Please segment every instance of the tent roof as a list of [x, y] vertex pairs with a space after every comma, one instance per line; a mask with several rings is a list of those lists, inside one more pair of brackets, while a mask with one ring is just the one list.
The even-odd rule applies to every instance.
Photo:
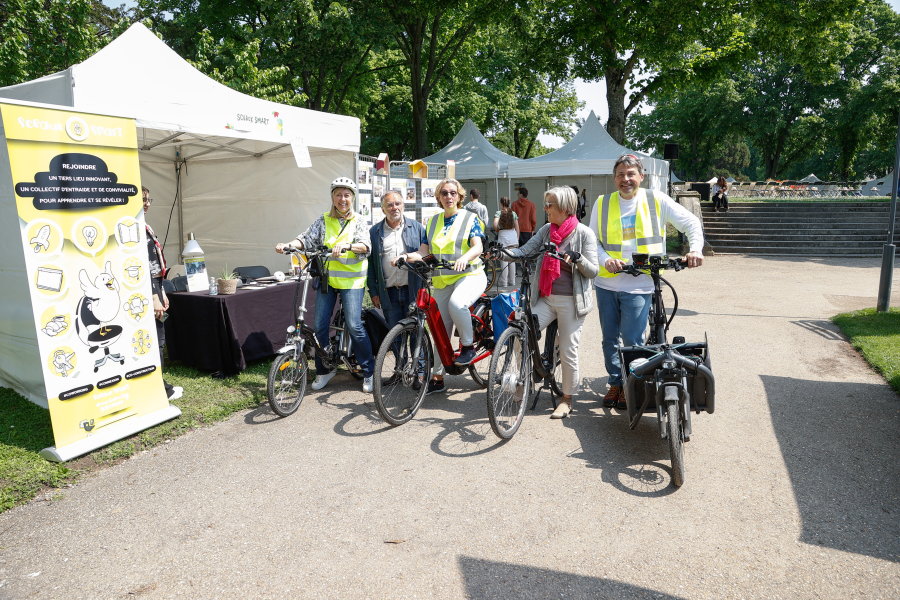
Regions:
[[633, 154], [641, 158], [645, 169], [645, 173], [659, 175], [668, 175], [668, 164], [664, 161], [653, 158], [646, 154], [631, 150], [615, 142], [592, 111], [581, 128], [571, 140], [561, 148], [551, 153], [523, 161], [510, 164], [509, 173], [511, 177], [535, 177], [569, 175], [612, 174], [612, 169], [617, 158], [623, 154]]
[[509, 164], [522, 159], [506, 154], [491, 144], [481, 133], [471, 119], [467, 119], [463, 126], [451, 142], [440, 151], [424, 159], [425, 163], [444, 163], [448, 160], [454, 160], [456, 164], [456, 175], [457, 179], [493, 178], [505, 175]]
[[0, 97], [65, 106], [84, 112], [120, 115], [135, 118], [139, 130], [139, 143], [152, 148], [163, 144], [188, 146], [183, 153], [186, 158], [202, 153], [255, 155], [287, 146], [293, 138], [302, 137], [309, 147], [357, 152], [360, 145], [360, 119], [279, 104], [245, 95], [215, 81], [198, 71], [140, 23], [136, 23], [92, 57], [61, 72], [18, 85], [0, 88]]
[[816, 176], [816, 175], [811, 173], [811, 174], [804, 178], [800, 180], [799, 181], [803, 183], [809, 183], [823, 181]]
[[674, 183], [682, 182], [684, 180], [681, 180], [673, 171], [670, 176], [671, 177], [671, 181]]

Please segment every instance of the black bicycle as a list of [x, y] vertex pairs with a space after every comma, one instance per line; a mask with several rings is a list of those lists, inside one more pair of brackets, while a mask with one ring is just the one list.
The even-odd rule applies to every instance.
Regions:
[[531, 297], [531, 277], [533, 262], [543, 253], [547, 259], [566, 260], [566, 256], [559, 254], [556, 245], [551, 243], [542, 247], [534, 254], [513, 258], [512, 254], [498, 246], [494, 246], [491, 251], [501, 253], [523, 263], [523, 275], [519, 291], [519, 304], [510, 318], [509, 326], [498, 338], [490, 364], [487, 393], [487, 406], [491, 426], [496, 435], [503, 439], [511, 439], [521, 424], [527, 404], [531, 401], [531, 410], [535, 408], [542, 388], [549, 387], [554, 410], [556, 406], [556, 396], [563, 396], [560, 385], [562, 378], [556, 319], [546, 327], [543, 353], [533, 351], [539, 348], [541, 337], [541, 329], [536, 315], [532, 314]]
[[[351, 348], [351, 338], [345, 323], [343, 305], [338, 311], [330, 327], [338, 333], [323, 346], [319, 344], [314, 330], [305, 323], [306, 301], [311, 280], [317, 278], [321, 281], [328, 278], [324, 266], [332, 249], [322, 246], [312, 251], [307, 251], [286, 247], [282, 252], [287, 255], [298, 254], [307, 259], [300, 272], [294, 299], [294, 325], [288, 326], [286, 345], [277, 352], [277, 356], [270, 370], [267, 382], [267, 398], [274, 412], [283, 417], [291, 415], [299, 408], [305, 394], [310, 361], [317, 355], [330, 371], [342, 363], [355, 379], [362, 380], [364, 375]], [[363, 311], [362, 318], [365, 322], [367, 311]]]
[[[666, 268], [678, 272], [687, 267], [687, 260], [670, 259], [666, 256], [634, 253], [630, 264], [622, 272], [636, 276], [649, 273], [653, 281], [654, 287], [649, 316], [649, 332], [647, 345], [619, 347], [619, 356], [625, 383], [624, 389], [630, 428], [635, 429], [643, 413], [656, 410], [661, 438], [667, 440], [671, 458], [673, 483], [677, 486], [683, 485], [685, 479], [684, 444], [691, 437], [691, 411], [714, 413], [714, 384], [707, 340], [701, 343], [686, 343], [684, 337], [676, 336], [671, 343], [667, 342], [667, 333], [677, 311], [678, 302], [674, 287], [660, 275]], [[674, 299], [672, 315], [667, 318], [662, 293], [663, 283], [671, 289]]]

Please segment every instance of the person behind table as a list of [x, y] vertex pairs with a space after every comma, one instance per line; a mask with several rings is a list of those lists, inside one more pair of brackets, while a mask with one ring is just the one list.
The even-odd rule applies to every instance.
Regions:
[[[519, 230], [518, 219], [518, 215], [511, 210], [511, 202], [509, 197], [500, 197], [500, 204], [501, 209], [495, 213], [495, 217], [493, 223], [494, 230], [498, 233], [498, 242], [504, 248], [518, 248]], [[499, 283], [499, 287], [510, 286], [515, 284], [515, 265], [509, 261], [505, 261], [500, 276]]]
[[727, 192], [728, 186], [725, 178], [720, 176], [713, 188], [713, 210], [717, 212], [720, 206], [727, 212], [728, 210], [728, 201]]
[[[380, 200], [385, 219], [373, 225], [369, 231], [372, 247], [373, 259], [369, 261], [368, 268], [367, 285], [372, 302], [378, 308], [382, 309], [389, 329], [393, 328], [405, 315], [407, 308], [416, 298], [421, 285], [420, 278], [406, 270], [402, 270], [394, 265], [395, 259], [401, 255], [417, 252], [423, 255], [428, 254], [428, 245], [425, 228], [415, 219], [405, 219], [404, 214], [404, 202], [400, 193], [391, 190]], [[413, 383], [413, 389], [420, 390], [422, 383], [421, 378]]]
[[[356, 184], [351, 178], [341, 177], [331, 182], [331, 195], [332, 205], [329, 211], [317, 218], [306, 231], [290, 242], [276, 244], [276, 251], [282, 254], [284, 248], [314, 249], [322, 245], [333, 249], [325, 262], [328, 275], [327, 284], [320, 287], [315, 306], [315, 330], [320, 346], [327, 346], [332, 316], [337, 297], [341, 298], [346, 324], [352, 339], [354, 353], [364, 376], [363, 391], [370, 394], [373, 390], [374, 359], [370, 340], [362, 324], [361, 315], [366, 279], [368, 273], [367, 260], [371, 247], [369, 229], [362, 216], [352, 210], [353, 201], [356, 194]], [[317, 352], [315, 358], [316, 378], [312, 385], [312, 390], [321, 390], [336, 374], [327, 371]]]
[[[145, 217], [145, 227], [147, 236], [148, 252], [154, 315], [156, 319], [157, 340], [160, 356], [160, 370], [163, 371], [164, 363], [165, 328], [162, 319], [165, 313], [169, 308], [169, 302], [163, 286], [163, 281], [167, 272], [166, 263], [162, 248], [151, 226], [146, 223], [146, 216], [152, 203], [148, 187], [142, 186], [143, 206]], [[178, 400], [183, 394], [183, 388], [179, 386], [174, 386], [163, 380], [168, 400]]]
[[470, 201], [465, 206], [466, 209], [476, 214], [482, 221], [482, 226], [487, 228], [488, 220], [488, 212], [486, 206], [479, 201], [480, 193], [478, 190], [473, 188], [469, 192]]
[[536, 263], [537, 285], [533, 286], [531, 299], [533, 314], [538, 316], [538, 325], [542, 331], [554, 320], [558, 322], [559, 347], [562, 372], [562, 400], [550, 417], [557, 419], [566, 417], [573, 409], [573, 396], [580, 384], [578, 347], [585, 319], [593, 307], [593, 281], [599, 270], [596, 234], [588, 227], [579, 223], [576, 214], [578, 207], [578, 197], [570, 186], [553, 187], [544, 194], [544, 208], [549, 221], [524, 246], [509, 251], [515, 259], [532, 254], [549, 241], [557, 245], [560, 253], [567, 256], [566, 262], [541, 254]]
[[608, 378], [609, 389], [603, 400], [604, 406], [624, 409], [623, 378], [617, 350], [619, 338], [625, 346], [642, 345], [654, 286], [650, 275], [643, 274], [637, 277], [621, 273], [623, 267], [631, 263], [634, 252], [661, 256], [666, 253], [665, 225], [669, 224], [679, 231], [687, 234], [691, 251], [686, 256], [689, 267], [700, 267], [703, 262], [702, 248], [704, 243], [701, 223], [693, 214], [660, 191], [641, 189], [640, 184], [644, 178], [642, 161], [635, 156], [628, 154], [619, 157], [614, 165], [614, 179], [617, 191], [598, 198], [591, 214], [590, 228], [599, 237], [599, 273], [594, 282], [602, 333], [602, 346]]
[[[485, 290], [487, 282], [481, 257], [484, 235], [480, 220], [474, 213], [462, 209], [466, 190], [454, 179], [443, 179], [434, 189], [443, 212], [433, 216], [426, 225], [428, 252], [453, 264], [453, 269], [438, 269], [432, 277], [434, 290], [433, 294], [439, 309], [449, 338], [454, 324], [460, 335], [461, 351], [454, 364], [461, 366], [469, 365], [476, 356], [474, 348], [474, 333], [469, 309]], [[433, 379], [428, 383], [426, 395], [446, 390], [443, 365], [438, 363]], [[409, 253], [403, 258], [411, 262], [423, 259], [421, 253]]]

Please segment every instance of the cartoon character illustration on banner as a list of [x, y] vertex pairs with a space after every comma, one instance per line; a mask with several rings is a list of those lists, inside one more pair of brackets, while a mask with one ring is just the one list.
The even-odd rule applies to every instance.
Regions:
[[89, 352], [93, 353], [102, 348], [105, 354], [94, 362], [94, 373], [110, 359], [124, 365], [124, 358], [118, 353], [111, 354], [109, 347], [119, 339], [124, 328], [110, 323], [117, 316], [122, 304], [119, 294], [119, 285], [112, 273], [111, 263], [107, 262], [104, 270], [92, 282], [84, 268], [79, 273], [79, 279], [84, 295], [78, 302], [76, 310], [76, 329], [79, 339], [89, 348]]

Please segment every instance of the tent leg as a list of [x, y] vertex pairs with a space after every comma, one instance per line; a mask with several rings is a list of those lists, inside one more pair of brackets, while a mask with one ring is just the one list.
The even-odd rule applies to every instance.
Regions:
[[178, 230], [179, 234], [178, 243], [179, 246], [178, 259], [179, 264], [183, 264], [184, 237], [183, 210], [183, 195], [181, 177], [181, 170], [184, 165], [183, 161], [179, 164], [181, 153], [181, 147], [178, 147], [176, 158], [176, 201], [178, 205]]

